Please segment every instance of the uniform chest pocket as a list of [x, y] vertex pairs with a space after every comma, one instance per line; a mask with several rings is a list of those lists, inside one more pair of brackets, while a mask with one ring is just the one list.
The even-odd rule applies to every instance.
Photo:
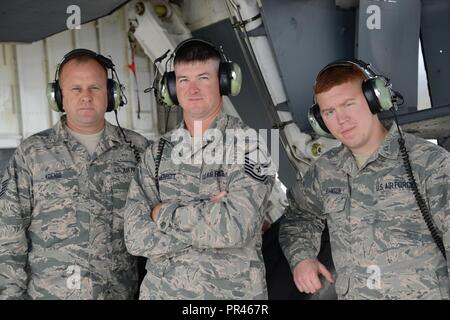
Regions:
[[179, 197], [181, 193], [180, 187], [179, 186], [180, 180], [183, 181], [183, 176], [178, 170], [174, 170], [168, 167], [167, 169], [159, 171], [158, 179], [161, 201], [167, 200]]
[[227, 191], [228, 174], [226, 170], [222, 169], [213, 168], [205, 171], [202, 173], [201, 180], [200, 190], [199, 191], [200, 195], [204, 195], [205, 197], [209, 197], [218, 193], [222, 191]]
[[160, 169], [158, 177], [160, 192], [160, 196], [162, 201], [168, 200], [176, 198], [181, 200], [190, 201], [198, 196], [200, 184], [198, 169], [196, 168], [191, 169], [181, 168], [172, 168], [169, 167]]
[[115, 175], [112, 180], [112, 201], [113, 209], [116, 211], [122, 208], [125, 204], [127, 197], [129, 186], [132, 179], [134, 175], [134, 170], [124, 173], [119, 173]]
[[347, 224], [347, 220], [346, 210], [345, 210], [348, 197], [347, 195], [340, 194], [338, 195], [334, 194], [330, 194], [325, 197], [324, 202], [324, 213], [326, 217], [329, 229], [331, 233], [339, 232], [343, 232], [342, 227]]
[[414, 196], [411, 184], [405, 177], [399, 175], [397, 176], [390, 175], [376, 181], [376, 186], [377, 202], [374, 208], [375, 215], [374, 220], [375, 236], [384, 242], [388, 243], [390, 248], [396, 248], [406, 246], [420, 247], [432, 240]]
[[34, 178], [33, 191], [36, 202], [47, 201], [57, 198], [75, 198], [79, 192], [78, 175], [77, 171], [72, 168], [66, 168], [62, 169], [56, 169], [49, 171], [39, 172]]
[[[391, 175], [380, 178], [375, 181], [375, 188], [377, 199], [377, 209], [382, 210], [386, 208], [391, 208], [395, 211], [410, 211], [416, 209], [417, 207], [414, 195], [411, 181], [408, 180], [406, 176], [398, 175]], [[424, 196], [424, 191], [419, 189], [420, 193]]]
[[340, 194], [336, 195], [334, 194], [330, 194], [325, 197], [324, 202], [324, 213], [329, 214], [330, 214], [336, 213], [344, 211], [346, 203], [347, 203], [348, 196], [343, 194]]

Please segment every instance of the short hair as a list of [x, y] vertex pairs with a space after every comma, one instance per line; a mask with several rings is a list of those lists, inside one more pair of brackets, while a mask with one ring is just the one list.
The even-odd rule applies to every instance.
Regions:
[[363, 82], [367, 78], [363, 72], [357, 67], [353, 65], [338, 65], [329, 68], [319, 74], [316, 80], [314, 87], [314, 94], [316, 95], [328, 91], [334, 87], [348, 82], [357, 81]]
[[221, 59], [220, 53], [218, 51], [214, 46], [202, 41], [198, 40], [192, 40], [183, 45], [176, 51], [174, 60], [174, 64], [185, 63], [200, 62], [204, 62], [210, 59], [212, 59], [219, 62]]
[[58, 78], [60, 78], [64, 65], [70, 61], [74, 60], [78, 62], [79, 63], [84, 63], [90, 60], [96, 61], [100, 66], [102, 66], [105, 71], [107, 79], [108, 77], [108, 68], [101, 62], [99, 60], [88, 54], [81, 54], [70, 58], [62, 62], [58, 70]]

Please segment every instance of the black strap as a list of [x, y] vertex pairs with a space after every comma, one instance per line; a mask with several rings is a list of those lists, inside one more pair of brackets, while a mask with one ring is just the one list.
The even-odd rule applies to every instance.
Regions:
[[288, 121], [283, 122], [279, 123], [276, 123], [272, 125], [272, 128], [275, 129], [283, 129], [288, 125], [294, 123], [293, 119]]
[[158, 194], [160, 193], [159, 186], [159, 168], [163, 153], [165, 142], [165, 141], [162, 137], [159, 139], [157, 152], [155, 160], [155, 184]]
[[435, 243], [445, 259], [446, 259], [446, 254], [445, 247], [443, 241], [438, 232], [433, 221], [431, 214], [427, 206], [425, 201], [419, 191], [415, 178], [413, 174], [411, 165], [408, 154], [403, 137], [400, 132], [400, 137], [398, 140], [400, 146], [400, 150], [403, 163], [405, 169], [409, 180], [411, 184], [412, 190], [417, 204], [422, 214], [424, 220], [430, 232]]

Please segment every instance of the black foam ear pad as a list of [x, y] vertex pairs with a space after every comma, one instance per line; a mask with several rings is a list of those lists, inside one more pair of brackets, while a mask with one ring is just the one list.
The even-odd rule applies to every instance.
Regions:
[[176, 79], [175, 72], [171, 71], [170, 72], [166, 72], [162, 75], [161, 79], [158, 83], [158, 88], [159, 96], [162, 101], [164, 105], [170, 107], [174, 105], [178, 105], [178, 101], [176, 91]]
[[170, 71], [172, 72], [167, 72], [165, 78], [166, 76], [167, 93], [168, 91], [169, 96], [172, 101], [172, 105], [178, 105], [179, 103], [177, 96], [176, 89], [176, 76], [174, 71]]
[[231, 66], [229, 62], [221, 62], [219, 66], [219, 82], [221, 96], [222, 95], [228, 96], [231, 92], [230, 73], [231, 75]]
[[239, 65], [236, 63], [230, 61], [220, 62], [219, 71], [219, 81], [220, 91], [221, 95], [233, 96], [237, 96], [241, 90], [242, 80], [242, 73]]
[[62, 95], [58, 80], [56, 80], [52, 82], [47, 84], [46, 92], [47, 98], [50, 108], [54, 111], [58, 112], [62, 112], [64, 111], [62, 105]]
[[112, 79], [107, 79], [107, 93], [108, 101], [107, 112], [118, 110], [119, 107], [124, 105], [124, 103], [122, 95], [122, 91], [119, 83]]
[[317, 103], [313, 104], [309, 110], [308, 115], [308, 119], [311, 126], [314, 130], [315, 132], [321, 136], [326, 136], [331, 134], [325, 123], [322, 118], [320, 113], [320, 109], [319, 105]]
[[115, 87], [114, 81], [111, 79], [107, 79], [107, 108], [106, 112], [110, 112], [116, 109], [115, 106], [116, 103], [115, 98], [114, 85]]
[[371, 112], [374, 114], [378, 113], [382, 111], [379, 101], [375, 93], [373, 84], [372, 79], [367, 79], [369, 80], [363, 81], [362, 87], [363, 93], [365, 97]]
[[62, 112], [64, 112], [63, 104], [62, 100], [63, 100], [62, 94], [58, 80], [57, 80], [51, 85], [53, 86], [54, 96], [55, 102], [57, 107], [57, 111]]

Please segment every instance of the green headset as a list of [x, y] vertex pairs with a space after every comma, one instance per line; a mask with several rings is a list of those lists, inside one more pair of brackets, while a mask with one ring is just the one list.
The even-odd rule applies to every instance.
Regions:
[[[393, 107], [395, 100], [396, 93], [391, 89], [391, 85], [389, 81], [386, 77], [376, 74], [370, 67], [370, 65], [360, 60], [337, 60], [325, 66], [317, 75], [316, 80], [327, 70], [334, 67], [343, 66], [354, 66], [361, 70], [366, 77], [362, 84], [362, 90], [372, 114], [378, 113], [382, 111], [388, 110]], [[308, 114], [308, 120], [311, 126], [316, 133], [321, 136], [332, 136], [321, 116], [319, 106], [317, 103], [315, 95], [314, 97], [314, 103], [310, 108]]]
[[[230, 61], [226, 58], [222, 50], [217, 48], [216, 46], [209, 42], [198, 38], [191, 38], [186, 40], [185, 40], [179, 44], [166, 62], [166, 68], [169, 61], [175, 59], [177, 53], [182, 48], [188, 45], [192, 45], [194, 43], [205, 44], [214, 50], [220, 58], [219, 72], [218, 72], [220, 92], [221, 95], [228, 95], [235, 96], [239, 94], [242, 82], [242, 75], [240, 67], [238, 64]], [[176, 76], [174, 71], [165, 71], [159, 82], [158, 87], [159, 94], [163, 103], [169, 107], [180, 104], [179, 103], [176, 92]]]
[[[112, 61], [112, 60], [91, 50], [79, 48], [81, 49], [75, 49], [67, 53], [62, 59], [61, 63], [59, 63], [55, 72], [55, 80], [47, 85], [47, 98], [51, 109], [57, 112], [64, 112], [62, 92], [59, 83], [59, 75], [61, 66], [73, 58], [81, 56], [87, 56], [91, 57], [101, 64], [106, 70], [110, 69], [113, 77], [115, 75], [118, 80], [117, 75], [115, 70], [115, 66]], [[108, 99], [107, 112], [116, 110], [125, 104], [122, 86], [119, 81], [115, 81], [114, 79], [108, 78], [107, 81], [107, 95]]]

